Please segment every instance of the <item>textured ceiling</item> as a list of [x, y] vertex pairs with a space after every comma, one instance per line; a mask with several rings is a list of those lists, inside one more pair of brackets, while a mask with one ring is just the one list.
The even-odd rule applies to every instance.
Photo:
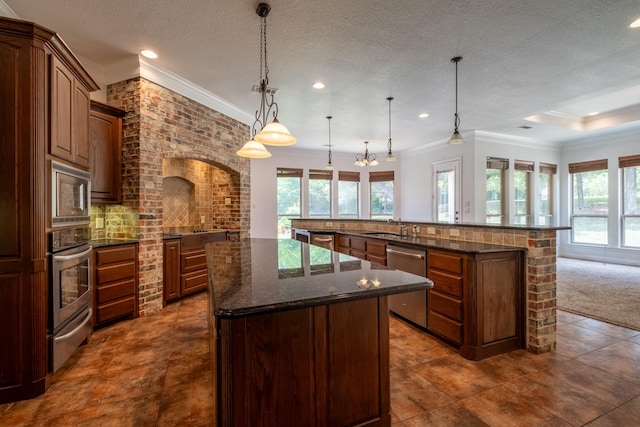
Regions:
[[[640, 125], [640, 108], [628, 108], [640, 101], [640, 29], [629, 29], [630, 22], [640, 16], [640, 3], [636, 0], [547, 0], [525, 1], [503, 0], [323, 0], [273, 0], [267, 21], [270, 86], [278, 88], [279, 118], [299, 140], [298, 147], [323, 150], [328, 140], [327, 115], [332, 115], [332, 141], [335, 151], [360, 152], [366, 139], [372, 152], [385, 152], [388, 135], [388, 95], [395, 98], [392, 104], [392, 132], [394, 152], [447, 139], [452, 132], [455, 103], [455, 67], [449, 59], [459, 55], [459, 110], [462, 132], [477, 130], [539, 141], [545, 145]], [[76, 54], [105, 67], [136, 55], [141, 48], [153, 49], [161, 56], [154, 62], [211, 92], [252, 116], [259, 103], [259, 95], [250, 90], [258, 81], [260, 19], [255, 12], [257, 0], [46, 0], [4, 0], [4, 10], [57, 31]], [[594, 110], [609, 113], [607, 119], [616, 126], [593, 130], [573, 125]], [[312, 89], [311, 84], [318, 79], [326, 83], [325, 90]], [[618, 124], [617, 109], [624, 109], [626, 123]], [[418, 119], [421, 112], [428, 112], [430, 118]], [[524, 120], [536, 114], [537, 121]], [[519, 128], [527, 123], [532, 129]]]

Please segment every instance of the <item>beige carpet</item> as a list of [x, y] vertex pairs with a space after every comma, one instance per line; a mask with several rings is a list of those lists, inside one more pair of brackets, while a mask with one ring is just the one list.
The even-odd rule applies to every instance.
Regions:
[[557, 262], [557, 306], [560, 309], [640, 331], [640, 267], [617, 265], [558, 257]]

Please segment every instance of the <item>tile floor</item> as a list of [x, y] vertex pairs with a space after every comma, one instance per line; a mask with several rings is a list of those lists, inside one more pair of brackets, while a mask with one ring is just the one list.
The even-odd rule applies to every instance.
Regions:
[[[393, 317], [390, 321], [392, 418], [394, 427], [434, 426], [640, 426], [640, 332], [623, 328], [564, 312], [558, 312], [558, 349], [554, 353], [535, 355], [522, 350], [476, 362], [461, 358], [449, 346]], [[51, 387], [44, 395], [32, 400], [0, 405], [0, 426], [206, 426], [211, 424], [212, 411], [206, 292], [173, 304], [155, 315], [118, 323], [94, 332], [89, 344], [81, 348], [51, 380]]]

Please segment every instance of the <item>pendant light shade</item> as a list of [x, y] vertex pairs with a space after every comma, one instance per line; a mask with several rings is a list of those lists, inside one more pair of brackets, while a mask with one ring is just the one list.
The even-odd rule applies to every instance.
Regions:
[[325, 169], [329, 170], [333, 170], [332, 158], [332, 154], [331, 147], [332, 147], [331, 140], [331, 122], [332, 116], [325, 116], [328, 120], [329, 130], [329, 135], [328, 148], [329, 146], [328, 153], [328, 161], [326, 166]]
[[391, 127], [391, 101], [395, 98], [391, 97], [389, 97], [385, 99], [387, 99], [389, 107], [388, 106], [389, 116], [389, 131], [388, 148], [388, 152], [385, 158], [386, 161], [391, 162], [396, 161], [396, 159], [393, 154], [392, 151]]
[[244, 144], [242, 148], [235, 153], [239, 156], [249, 158], [254, 158], [258, 159], [263, 158], [267, 158], [271, 157], [271, 152], [267, 151], [263, 144], [254, 140], [251, 140]]
[[266, 145], [279, 146], [287, 146], [295, 144], [298, 140], [292, 136], [288, 129], [275, 118], [272, 123], [267, 124], [254, 138], [254, 140]]
[[463, 58], [459, 56], [451, 59], [451, 62], [455, 63], [455, 104], [454, 127], [454, 131], [452, 136], [447, 143], [451, 145], [461, 144], [465, 142], [458, 130], [460, 123], [458, 112], [458, 64]]
[[[270, 5], [266, 3], [259, 3], [256, 9], [256, 13], [261, 19], [260, 44], [260, 83], [257, 89], [261, 96], [261, 102], [259, 108], [255, 113], [255, 120], [252, 127], [252, 140], [245, 144], [236, 154], [242, 157], [257, 158], [266, 158], [272, 156], [263, 145], [286, 146], [295, 144], [297, 140], [291, 134], [285, 126], [279, 122], [277, 117], [278, 113], [278, 106], [274, 99], [275, 89], [268, 87], [269, 81], [269, 68], [267, 62], [267, 58], [266, 19], [271, 9]], [[273, 122], [267, 123], [268, 116], [273, 116]]]

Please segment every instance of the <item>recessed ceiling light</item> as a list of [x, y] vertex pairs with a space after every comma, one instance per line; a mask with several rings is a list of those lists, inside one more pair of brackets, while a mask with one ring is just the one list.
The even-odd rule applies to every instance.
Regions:
[[595, 116], [599, 114], [599, 112], [592, 112], [588, 113], [588, 116]]
[[316, 89], [321, 89], [325, 88], [325, 84], [321, 82], [317, 82], [313, 83], [312, 87]]
[[425, 118], [429, 117], [429, 114], [427, 113], [422, 113], [417, 117], [421, 118]]
[[640, 28], [640, 18], [635, 19], [630, 25], [630, 28]]
[[154, 51], [146, 49], [142, 49], [141, 51], [140, 49], [140, 54], [145, 57], [150, 59], [154, 59], [158, 58], [158, 56]]

